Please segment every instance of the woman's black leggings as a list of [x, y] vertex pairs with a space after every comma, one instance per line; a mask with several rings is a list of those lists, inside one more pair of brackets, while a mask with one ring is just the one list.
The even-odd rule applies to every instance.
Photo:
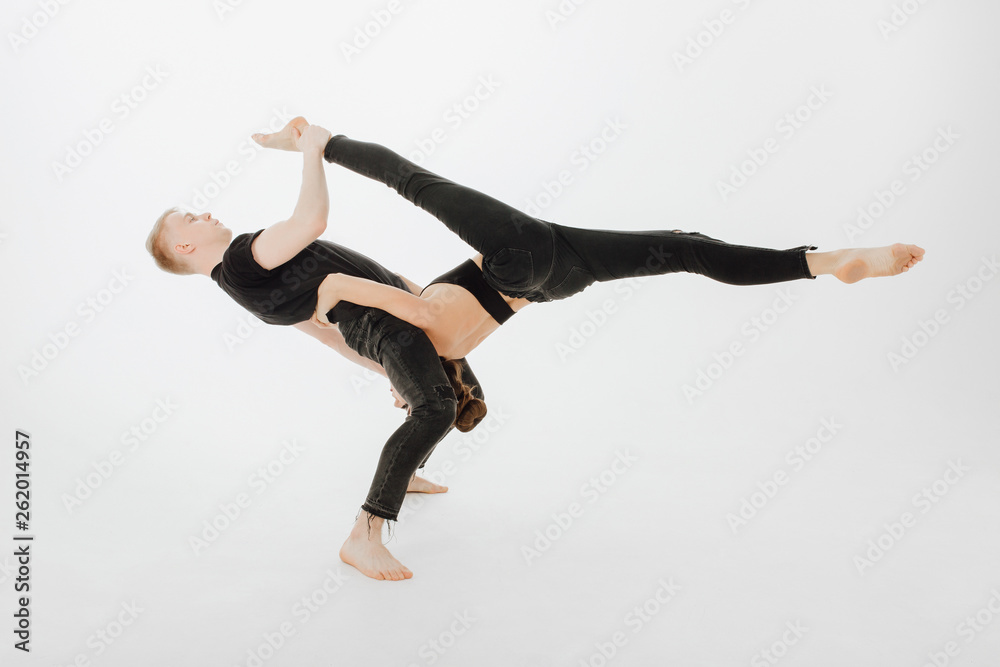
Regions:
[[591, 230], [568, 227], [531, 217], [496, 199], [432, 173], [383, 146], [337, 135], [328, 140], [323, 158], [392, 187], [407, 200], [432, 214], [483, 256], [483, 275], [488, 284], [503, 294], [539, 302], [561, 299], [578, 293], [594, 282], [679, 272], [696, 273], [724, 283], [739, 285], [769, 284], [811, 277], [804, 254], [817, 246], [804, 246], [783, 250], [729, 244], [696, 232]]

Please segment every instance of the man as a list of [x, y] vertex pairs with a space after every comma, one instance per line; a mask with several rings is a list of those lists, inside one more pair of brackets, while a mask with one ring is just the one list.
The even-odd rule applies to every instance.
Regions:
[[[297, 116], [278, 133], [253, 137], [262, 146], [303, 153], [303, 180], [297, 205], [289, 218], [258, 231], [233, 237], [233, 232], [208, 213], [196, 215], [177, 208], [167, 209], [156, 222], [145, 245], [160, 269], [180, 275], [198, 274], [210, 277], [235, 300], [265, 323], [295, 326], [356, 363], [388, 377], [396, 406], [408, 409], [408, 417], [385, 444], [370, 490], [350, 535], [340, 550], [340, 558], [371, 578], [397, 580], [411, 578], [413, 573], [390, 554], [381, 541], [383, 523], [395, 520], [406, 491], [438, 493], [448, 489], [416, 476], [437, 444], [453, 427], [456, 417], [456, 395], [436, 351], [422, 330], [379, 310], [342, 302], [327, 314], [331, 322], [351, 323], [351, 339], [347, 341], [337, 328], [320, 328], [310, 321], [317, 299], [317, 286], [329, 273], [342, 273], [365, 278], [420, 294], [420, 287], [355, 251], [318, 238], [326, 229], [329, 205], [324, 169], [324, 151], [332, 133]], [[475, 376], [463, 358], [462, 382], [475, 386], [474, 393], [482, 399]]]

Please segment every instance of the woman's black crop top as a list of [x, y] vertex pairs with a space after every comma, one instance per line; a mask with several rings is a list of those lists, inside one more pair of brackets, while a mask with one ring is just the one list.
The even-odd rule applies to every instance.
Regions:
[[470, 259], [431, 281], [428, 286], [439, 283], [455, 284], [464, 288], [470, 292], [490, 315], [501, 325], [515, 313], [500, 294], [486, 283], [481, 270], [472, 259]]

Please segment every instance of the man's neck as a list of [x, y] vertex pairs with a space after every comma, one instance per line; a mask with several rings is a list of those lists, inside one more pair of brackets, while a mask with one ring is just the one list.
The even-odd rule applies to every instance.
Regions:
[[213, 270], [217, 266], [222, 262], [225, 251], [228, 246], [219, 249], [201, 260], [196, 266], [196, 273], [210, 277]]

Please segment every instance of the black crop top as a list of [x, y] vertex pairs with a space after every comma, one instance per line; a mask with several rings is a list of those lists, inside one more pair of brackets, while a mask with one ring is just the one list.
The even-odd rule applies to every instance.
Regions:
[[515, 312], [497, 291], [490, 287], [483, 278], [482, 271], [473, 260], [470, 259], [431, 281], [428, 286], [439, 283], [455, 284], [468, 290], [477, 300], [484, 309], [501, 325], [511, 317]]

